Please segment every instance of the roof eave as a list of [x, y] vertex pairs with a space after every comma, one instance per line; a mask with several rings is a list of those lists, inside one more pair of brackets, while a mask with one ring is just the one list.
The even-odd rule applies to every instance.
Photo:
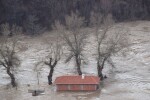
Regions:
[[83, 83], [84, 84], [80, 83], [82, 84], [71, 84], [67, 83], [69, 84], [63, 83], [55, 83], [55, 85], [99, 85], [99, 83], [93, 83], [89, 84], [91, 83], [87, 84]]

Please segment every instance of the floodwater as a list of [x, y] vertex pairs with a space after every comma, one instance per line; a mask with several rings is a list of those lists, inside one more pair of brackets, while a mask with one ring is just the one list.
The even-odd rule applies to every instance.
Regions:
[[[107, 63], [106, 66], [107, 66], [104, 70], [104, 74], [108, 76], [108, 78], [102, 82], [100, 84], [100, 89], [96, 91], [90, 92], [59, 92], [55, 91], [55, 85], [49, 86], [47, 83], [48, 67], [43, 65], [40, 66], [44, 66], [42, 70], [40, 71], [41, 73], [39, 80], [40, 80], [40, 84], [41, 85], [37, 86], [36, 72], [32, 70], [34, 69], [34, 65], [37, 61], [42, 59], [47, 54], [46, 45], [38, 40], [40, 39], [29, 39], [31, 38], [25, 39], [28, 41], [21, 41], [24, 46], [24, 48], [28, 48], [26, 50], [21, 52], [20, 55], [21, 55], [22, 63], [20, 70], [17, 74], [17, 80], [19, 84], [19, 86], [17, 90], [15, 89], [9, 88], [4, 85], [8, 83], [9, 83], [9, 79], [7, 75], [4, 70], [1, 71], [0, 76], [0, 100], [61, 100], [116, 100], [150, 100], [150, 26], [150, 22], [146, 21], [145, 22], [141, 21], [139, 21], [137, 22], [126, 23], [126, 24], [130, 29], [130, 39], [132, 43], [130, 50], [125, 57], [117, 55], [113, 57], [114, 65], [115, 63], [115, 68], [111, 68]], [[55, 70], [54, 77], [53, 76], [54, 80], [57, 76], [75, 73], [75, 70], [73, 66], [73, 62], [64, 65], [62, 60], [58, 65]], [[88, 74], [96, 75], [96, 63], [94, 59], [87, 57], [89, 61], [88, 65], [84, 65], [82, 68], [83, 73]], [[33, 97], [31, 93], [28, 93], [28, 89], [40, 89], [45, 90], [45, 93], [41, 95], [34, 97]], [[87, 48], [88, 53], [92, 54], [91, 53], [95, 45], [91, 42]], [[91, 36], [91, 40], [92, 42], [92, 38]], [[32, 46], [31, 44], [32, 41]], [[42, 44], [42, 49], [41, 47]]]

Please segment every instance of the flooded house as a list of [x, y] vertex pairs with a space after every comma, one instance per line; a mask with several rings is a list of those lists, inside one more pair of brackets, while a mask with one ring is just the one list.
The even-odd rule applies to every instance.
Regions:
[[99, 87], [100, 78], [96, 76], [87, 76], [84, 75], [80, 76], [63, 76], [57, 77], [55, 81], [56, 89], [58, 91], [94, 91], [98, 89]]

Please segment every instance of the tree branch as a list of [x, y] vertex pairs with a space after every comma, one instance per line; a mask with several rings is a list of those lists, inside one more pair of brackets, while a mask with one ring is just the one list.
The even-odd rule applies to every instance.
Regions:
[[0, 65], [1, 65], [7, 69], [7, 67], [4, 62], [0, 61]]

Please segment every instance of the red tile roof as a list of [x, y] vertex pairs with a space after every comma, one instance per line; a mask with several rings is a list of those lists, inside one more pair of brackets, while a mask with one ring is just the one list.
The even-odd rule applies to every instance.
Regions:
[[100, 78], [96, 76], [84, 76], [84, 79], [82, 79], [82, 76], [59, 76], [61, 77], [57, 77], [55, 81], [55, 84], [99, 84]]

